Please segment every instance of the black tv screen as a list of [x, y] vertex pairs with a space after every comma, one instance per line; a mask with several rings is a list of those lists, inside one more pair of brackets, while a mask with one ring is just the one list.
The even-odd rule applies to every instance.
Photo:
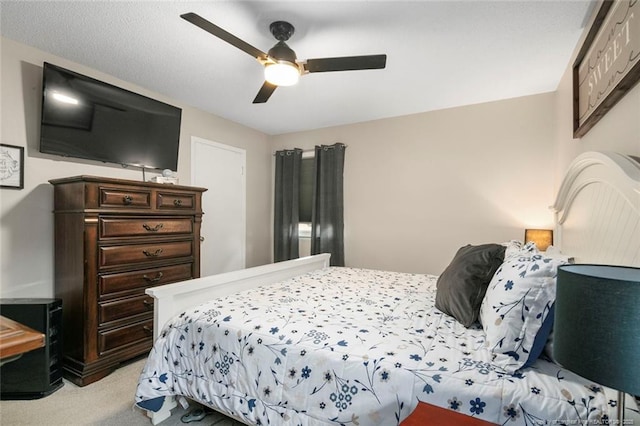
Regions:
[[181, 109], [48, 63], [44, 63], [40, 151], [44, 153], [161, 170], [166, 169], [177, 170]]

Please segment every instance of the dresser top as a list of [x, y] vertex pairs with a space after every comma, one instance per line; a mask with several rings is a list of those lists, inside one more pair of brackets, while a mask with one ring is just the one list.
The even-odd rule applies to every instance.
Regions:
[[206, 188], [190, 186], [139, 181], [114, 178], [102, 177], [87, 175], [79, 175], [70, 177], [48, 180], [53, 185], [57, 185], [78, 182], [85, 182], [102, 183], [124, 185], [130, 185], [159, 188], [168, 189], [188, 190], [193, 191], [204, 192], [208, 190]]

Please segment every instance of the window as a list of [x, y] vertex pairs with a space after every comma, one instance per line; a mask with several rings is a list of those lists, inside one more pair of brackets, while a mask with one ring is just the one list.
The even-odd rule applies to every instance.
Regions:
[[311, 238], [311, 232], [312, 210], [313, 197], [314, 163], [313, 152], [303, 153], [303, 157], [301, 162], [300, 177], [299, 212], [299, 237], [304, 238]]
[[313, 190], [313, 183], [314, 157], [303, 158], [301, 162], [300, 179], [299, 217], [300, 222], [311, 222]]

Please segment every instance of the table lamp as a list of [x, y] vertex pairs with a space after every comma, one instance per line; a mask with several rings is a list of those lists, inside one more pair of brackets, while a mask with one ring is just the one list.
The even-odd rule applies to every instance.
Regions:
[[631, 267], [583, 264], [563, 265], [558, 268], [555, 309], [553, 354], [557, 362], [565, 368], [585, 378], [618, 391], [618, 418], [622, 425], [624, 418], [624, 394], [640, 395], [640, 268]]
[[525, 229], [525, 237], [524, 242], [526, 243], [532, 241], [535, 243], [537, 248], [541, 251], [546, 251], [549, 246], [553, 244], [553, 231], [549, 229]]

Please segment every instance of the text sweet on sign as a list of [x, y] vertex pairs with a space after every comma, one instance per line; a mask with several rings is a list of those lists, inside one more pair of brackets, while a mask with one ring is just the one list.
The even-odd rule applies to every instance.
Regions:
[[625, 0], [604, 3], [589, 34], [574, 66], [574, 137], [582, 137], [640, 78], [640, 0]]

